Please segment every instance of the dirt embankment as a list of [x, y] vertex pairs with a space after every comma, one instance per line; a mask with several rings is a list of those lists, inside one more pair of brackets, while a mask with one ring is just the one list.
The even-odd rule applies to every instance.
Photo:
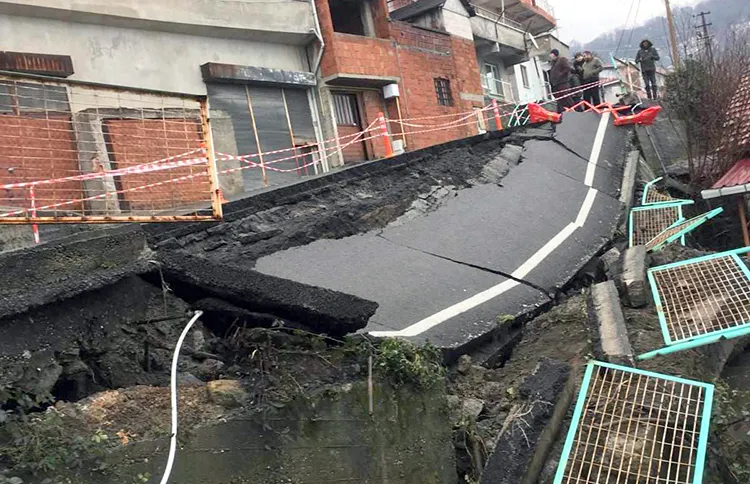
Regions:
[[394, 161], [382, 160], [327, 176], [324, 183], [311, 180], [227, 205], [224, 223], [215, 226], [191, 225], [180, 227], [156, 225], [148, 228], [150, 241], [157, 249], [184, 250], [222, 262], [231, 261], [251, 268], [257, 259], [275, 252], [327, 238], [342, 238], [382, 227], [401, 218], [434, 210], [460, 189], [480, 183], [498, 183], [519, 161], [524, 140], [536, 138], [549, 139], [552, 135], [551, 129], [535, 131], [522, 137], [515, 134], [503, 137], [473, 138], [404, 155]]

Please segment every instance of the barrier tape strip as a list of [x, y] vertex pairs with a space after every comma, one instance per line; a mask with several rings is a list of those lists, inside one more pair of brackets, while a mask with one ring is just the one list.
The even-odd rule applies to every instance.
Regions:
[[[259, 163], [249, 161], [250, 158], [275, 154], [300, 149], [300, 147], [295, 147], [267, 152], [238, 156], [217, 152], [217, 161], [238, 160], [249, 165], [221, 171], [217, 174], [227, 174], [247, 169], [265, 166], [269, 170], [282, 173], [294, 172], [320, 163], [320, 159], [294, 168], [284, 169], [271, 166], [281, 162], [317, 154], [321, 156], [324, 152], [326, 157], [333, 156], [355, 143], [366, 141], [384, 136], [382, 133], [360, 139], [365, 134], [375, 129], [376, 120], [362, 131], [341, 137], [333, 138], [309, 146], [318, 146], [317, 150], [280, 159]], [[103, 172], [91, 173], [62, 178], [10, 184], [0, 186], [5, 189], [31, 187], [69, 181], [87, 180], [110, 176], [119, 176], [133, 174], [140, 174], [191, 166], [207, 164], [207, 157], [203, 157], [187, 160], [171, 161], [205, 149], [201, 148], [146, 164]], [[85, 198], [60, 202], [32, 208], [32, 217], [39, 211], [44, 211], [81, 202], [91, 201], [122, 193], [139, 191], [208, 175], [206, 171], [119, 191], [105, 193]], [[386, 120], [412, 127], [429, 127], [430, 129], [400, 133], [397, 135], [412, 135], [471, 125], [474, 121], [458, 124], [494, 107], [491, 105], [475, 110], [461, 118], [441, 125], [411, 125], [406, 121], [459, 115], [463, 113], [398, 120]], [[572, 92], [541, 104], [548, 104], [563, 98], [573, 96], [595, 85], [604, 85], [612, 80], [608, 78], [597, 82], [557, 92]], [[508, 102], [497, 107], [516, 106], [512, 113], [504, 113], [503, 116], [510, 114], [512, 121], [515, 114], [519, 125], [528, 121], [528, 116], [522, 119], [528, 111], [525, 107], [519, 112], [518, 108], [523, 105]], [[331, 147], [336, 151], [327, 155], [329, 149], [322, 145], [352, 137], [351, 141], [337, 147]], [[3, 213], [0, 217], [7, 217], [27, 213], [29, 209], [21, 209], [13, 212]], [[596, 107], [589, 105], [597, 113], [604, 103]]]

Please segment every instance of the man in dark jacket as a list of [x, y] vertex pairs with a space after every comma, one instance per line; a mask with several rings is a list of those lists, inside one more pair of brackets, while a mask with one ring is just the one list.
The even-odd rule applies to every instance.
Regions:
[[566, 107], [572, 107], [572, 100], [570, 94], [570, 87], [571, 68], [570, 63], [566, 57], [559, 57], [559, 51], [556, 49], [551, 49], [550, 56], [552, 67], [549, 73], [550, 83], [554, 97], [557, 101], [557, 113], [563, 113]]
[[656, 72], [656, 61], [660, 60], [660, 58], [657, 50], [648, 39], [644, 39], [640, 44], [640, 49], [637, 54], [635, 62], [640, 64], [646, 91], [649, 99], [657, 99]]
[[589, 51], [584, 52], [583, 75], [583, 84], [588, 86], [584, 92], [584, 99], [593, 105], [598, 106], [601, 102], [599, 79], [599, 76], [603, 68], [601, 60], [593, 56], [593, 54]]
[[[573, 97], [573, 103], [576, 104], [580, 103], [583, 99], [583, 93], [580, 87], [583, 82], [583, 65], [584, 61], [582, 53], [579, 52], [575, 54], [573, 61], [573, 66], [571, 80], [571, 88], [575, 94]], [[583, 111], [585, 110], [582, 106], [577, 110]]]

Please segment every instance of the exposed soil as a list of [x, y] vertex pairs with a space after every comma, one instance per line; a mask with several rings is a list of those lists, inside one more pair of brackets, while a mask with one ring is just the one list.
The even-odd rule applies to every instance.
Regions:
[[[512, 356], [502, 368], [490, 369], [472, 364], [464, 356], [457, 367], [451, 374], [449, 386], [449, 402], [453, 404], [454, 437], [456, 441], [459, 478], [466, 476], [476, 479], [478, 475], [477, 470], [494, 450], [498, 440], [518, 418], [518, 409], [522, 407], [524, 398], [519, 390], [525, 380], [533, 374], [542, 360], [548, 359], [569, 364], [574, 368], [582, 366], [594, 348], [587, 320], [585, 295], [577, 295], [528, 323], [524, 328], [522, 340], [513, 350]], [[482, 410], [475, 416], [467, 411], [467, 406], [476, 406]], [[475, 445], [481, 449], [481, 458], [472, 450]]]

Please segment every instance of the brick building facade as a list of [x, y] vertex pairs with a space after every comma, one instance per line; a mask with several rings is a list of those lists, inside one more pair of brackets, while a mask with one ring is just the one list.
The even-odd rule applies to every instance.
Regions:
[[[321, 66], [320, 94], [324, 104], [330, 103], [332, 114], [324, 131], [329, 136], [344, 136], [365, 128], [377, 120], [378, 112], [384, 112], [391, 119], [402, 118], [418, 118], [441, 116], [447, 122], [457, 119], [460, 113], [468, 113], [483, 106], [484, 102], [473, 40], [389, 18], [387, 1], [379, 0], [362, 3], [359, 11], [347, 11], [351, 4], [337, 0], [316, 0], [321, 29], [326, 45]], [[398, 123], [388, 123], [391, 136], [396, 142], [403, 141], [407, 150], [413, 150], [477, 134], [477, 124], [470, 121], [449, 129], [430, 131], [423, 128], [407, 127], [404, 135]], [[382, 140], [377, 138], [358, 145], [352, 144], [343, 150], [344, 163], [382, 157], [384, 153]], [[395, 98], [385, 99], [383, 87], [390, 84], [399, 84], [398, 105]], [[425, 120], [424, 124], [438, 123], [440, 118]], [[359, 15], [358, 21], [351, 21], [353, 14]]]

